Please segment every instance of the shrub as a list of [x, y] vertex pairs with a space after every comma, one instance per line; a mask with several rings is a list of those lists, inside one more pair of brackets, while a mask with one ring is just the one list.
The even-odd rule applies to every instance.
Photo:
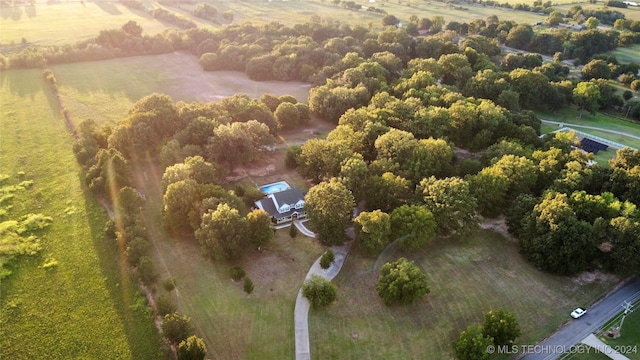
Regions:
[[254, 289], [254, 285], [252, 281], [249, 277], [245, 277], [244, 282], [243, 289], [247, 294], [251, 294], [252, 293]]
[[332, 249], [328, 249], [322, 256], [320, 260], [320, 265], [322, 269], [328, 269], [331, 265], [335, 259], [335, 257]]
[[304, 297], [308, 299], [313, 309], [318, 309], [328, 305], [337, 299], [337, 287], [328, 280], [317, 275], [312, 275], [312, 277], [303, 283], [302, 292]]
[[302, 149], [300, 145], [292, 145], [288, 147], [287, 146], [287, 150], [285, 158], [285, 166], [290, 169], [295, 169], [298, 165], [298, 160], [300, 155], [302, 151]]
[[631, 90], [636, 91], [636, 92], [640, 90], [640, 80], [635, 80], [631, 82], [630, 85]]
[[157, 274], [153, 263], [151, 258], [147, 256], [142, 256], [139, 261], [137, 268], [137, 273], [139, 277], [143, 284], [148, 285], [153, 284], [156, 280], [158, 275]]
[[292, 238], [296, 238], [298, 233], [298, 231], [296, 227], [292, 222], [289, 229], [289, 236]]
[[630, 100], [633, 96], [633, 93], [629, 90], [625, 90], [623, 93], [623, 99], [626, 101]]
[[167, 294], [163, 294], [159, 296], [158, 297], [155, 302], [156, 306], [156, 310], [158, 315], [163, 317], [168, 314], [175, 312], [177, 309], [177, 307], [170, 298]]
[[171, 277], [167, 278], [163, 281], [163, 288], [168, 292], [170, 292], [176, 288], [177, 282], [175, 278]]
[[169, 340], [173, 344], [177, 344], [186, 339], [193, 334], [193, 329], [190, 322], [190, 318], [185, 316], [180, 316], [177, 312], [173, 312], [173, 313], [165, 315], [162, 325], [163, 336]]
[[245, 277], [246, 273], [244, 269], [240, 266], [238, 265], [234, 265], [236, 266], [231, 267], [230, 272], [231, 278], [235, 281], [237, 281]]
[[188, 338], [180, 342], [178, 346], [176, 355], [178, 360], [202, 360], [205, 358], [207, 350], [204, 342], [202, 339], [195, 336], [189, 336]]

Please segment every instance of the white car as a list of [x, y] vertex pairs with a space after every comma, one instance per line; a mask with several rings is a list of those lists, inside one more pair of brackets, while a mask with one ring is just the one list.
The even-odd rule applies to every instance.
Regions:
[[571, 317], [575, 319], [579, 318], [585, 314], [586, 314], [587, 311], [585, 309], [579, 308], [577, 308], [571, 312]]

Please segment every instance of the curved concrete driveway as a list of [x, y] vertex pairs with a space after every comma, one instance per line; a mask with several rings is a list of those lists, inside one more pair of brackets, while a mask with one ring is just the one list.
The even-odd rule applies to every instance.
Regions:
[[556, 359], [562, 355], [562, 350], [568, 351], [572, 346], [580, 342], [599, 329], [610, 319], [624, 309], [621, 306], [625, 300], [638, 295], [640, 292], [640, 279], [633, 279], [633, 280], [616, 290], [607, 295], [597, 303], [591, 307], [587, 309], [589, 311], [582, 317], [575, 320], [570, 320], [553, 335], [537, 344], [534, 352], [526, 354], [520, 354], [521, 360], [551, 360]]
[[[308, 327], [308, 315], [310, 304], [308, 300], [302, 296], [302, 288], [298, 293], [295, 305], [294, 314], [295, 342], [296, 360], [310, 360], [310, 351]], [[313, 275], [318, 275], [331, 280], [339, 273], [353, 241], [351, 241], [341, 246], [336, 246], [332, 247], [335, 256], [335, 260], [328, 269], [322, 269], [320, 265], [320, 258], [317, 259], [311, 267], [306, 276], [305, 281]]]
[[624, 136], [640, 140], [640, 136], [637, 136], [629, 134], [624, 132], [613, 130], [596, 127], [584, 125], [580, 125], [562, 122], [553, 121], [541, 119], [543, 123], [558, 125], [562, 125], [568, 127], [572, 127], [589, 129], [601, 131], [610, 133]]

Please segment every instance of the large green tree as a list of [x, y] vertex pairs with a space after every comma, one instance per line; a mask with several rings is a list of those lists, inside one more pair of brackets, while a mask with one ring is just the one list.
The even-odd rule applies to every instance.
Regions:
[[375, 210], [371, 212], [361, 212], [354, 220], [354, 226], [356, 237], [358, 241], [358, 245], [364, 249], [368, 254], [376, 255], [380, 253], [389, 242], [391, 231], [391, 219], [390, 215], [380, 210]]
[[520, 246], [522, 254], [537, 266], [543, 269], [554, 273], [566, 275], [573, 274], [585, 270], [594, 258], [595, 246], [595, 239], [592, 235], [592, 225], [582, 220], [578, 219], [575, 212], [570, 205], [566, 194], [550, 191], [543, 198], [540, 203], [535, 206], [532, 213], [523, 219], [523, 225], [520, 237]]
[[247, 235], [247, 228], [246, 219], [238, 214], [238, 210], [230, 207], [229, 205], [223, 203], [218, 205], [216, 210], [205, 213], [202, 217], [202, 221], [200, 227], [195, 233], [196, 237], [200, 243], [206, 256], [215, 259], [223, 258], [226, 259], [235, 259], [239, 258], [250, 243], [250, 239]]
[[458, 338], [454, 343], [454, 350], [457, 358], [461, 360], [487, 360], [491, 357], [487, 349], [488, 347], [493, 344], [493, 340], [491, 337], [485, 336], [480, 325], [470, 325], [467, 329], [461, 332]]
[[436, 234], [437, 226], [434, 216], [425, 206], [419, 205], [404, 205], [393, 210], [391, 214], [391, 228], [393, 236], [400, 238], [400, 247], [406, 250], [414, 250], [424, 245], [432, 240]]
[[592, 82], [581, 82], [576, 85], [573, 91], [573, 101], [579, 108], [579, 113], [578, 118], [581, 118], [584, 110], [586, 110], [594, 115], [598, 107], [598, 101], [601, 95], [598, 85]]
[[477, 206], [477, 202], [470, 192], [469, 183], [462, 179], [453, 177], [451, 178], [437, 179], [433, 177], [423, 179], [420, 183], [419, 189], [422, 193], [423, 198], [427, 208], [432, 212], [438, 225], [439, 233], [444, 234], [453, 232], [460, 234], [465, 234], [475, 230], [478, 226], [478, 220], [476, 210]]
[[337, 179], [333, 178], [328, 182], [323, 182], [311, 188], [305, 197], [305, 208], [308, 217], [321, 242], [326, 245], [341, 245], [346, 239], [345, 231], [352, 216], [355, 205], [354, 197], [348, 189]]
[[247, 215], [247, 235], [250, 239], [253, 245], [259, 247], [267, 245], [273, 238], [274, 234], [270, 215], [266, 211], [259, 209], [255, 209]]
[[521, 331], [519, 327], [518, 322], [514, 315], [501, 309], [494, 311], [490, 311], [485, 314], [482, 331], [485, 336], [493, 338], [493, 343], [496, 345], [504, 345], [513, 344], [516, 338], [521, 335]]
[[192, 179], [178, 181], [169, 185], [163, 197], [163, 214], [167, 228], [174, 233], [188, 232], [193, 231], [189, 221], [189, 216], [190, 212], [194, 211], [194, 205], [198, 196], [198, 184]]
[[376, 285], [376, 290], [386, 305], [391, 305], [395, 303], [403, 303], [408, 304], [417, 301], [429, 292], [427, 276], [412, 262], [405, 258], [401, 258], [394, 262], [384, 264], [381, 268], [381, 274]]

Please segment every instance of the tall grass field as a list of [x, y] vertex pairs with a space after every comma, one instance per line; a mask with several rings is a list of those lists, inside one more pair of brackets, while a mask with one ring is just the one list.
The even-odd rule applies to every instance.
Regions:
[[15, 259], [10, 267], [12, 274], [0, 281], [0, 359], [104, 359], [109, 358], [132, 359], [161, 359], [165, 356], [160, 352], [159, 339], [151, 320], [142, 307], [135, 307], [136, 287], [122, 271], [116, 244], [104, 239], [103, 230], [107, 215], [87, 191], [72, 151], [72, 137], [66, 128], [64, 119], [57, 107], [56, 101], [46, 85], [40, 70], [0, 72], [0, 174], [7, 175], [7, 184], [20, 177], [33, 181], [33, 185], [10, 200], [0, 221], [15, 219], [30, 213], [39, 213], [52, 218], [52, 225], [40, 235], [42, 248], [36, 255], [24, 255]]

